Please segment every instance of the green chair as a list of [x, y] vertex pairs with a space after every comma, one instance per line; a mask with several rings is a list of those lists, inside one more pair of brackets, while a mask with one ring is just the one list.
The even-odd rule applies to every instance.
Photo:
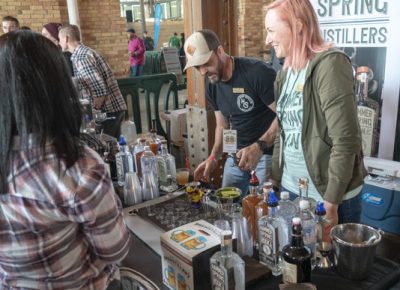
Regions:
[[[175, 74], [169, 73], [165, 73], [163, 74], [143, 75], [138, 77], [118, 79], [117, 81], [122, 94], [126, 102], [129, 95], [131, 96], [132, 104], [132, 110], [137, 133], [143, 133], [142, 128], [141, 116], [140, 97], [144, 97], [139, 94], [141, 90], [145, 91], [146, 120], [149, 129], [151, 127], [152, 116], [154, 116], [156, 123], [156, 127], [158, 135], [161, 135], [169, 139], [161, 123], [159, 108], [159, 102], [161, 89], [164, 84], [168, 84], [167, 92], [163, 98], [164, 102], [163, 111], [178, 109], [178, 100], [177, 79]], [[172, 101], [172, 108], [169, 107], [171, 93], [173, 94]]]

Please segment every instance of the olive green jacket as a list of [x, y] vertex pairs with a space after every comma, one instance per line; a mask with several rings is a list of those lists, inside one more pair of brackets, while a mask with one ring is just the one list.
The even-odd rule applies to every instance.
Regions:
[[[335, 204], [340, 204], [345, 193], [361, 185], [365, 174], [362, 156], [362, 139], [357, 114], [357, 110], [353, 87], [353, 76], [352, 67], [347, 56], [339, 50], [332, 49], [326, 52], [319, 53], [310, 61], [306, 73], [303, 91], [304, 100], [302, 134], [301, 138], [306, 166], [312, 180], [323, 199]], [[278, 128], [274, 146], [272, 169], [272, 178], [280, 182], [284, 161], [284, 155], [281, 151], [280, 143], [285, 139]], [[276, 79], [276, 99], [278, 100], [288, 70], [284, 70], [279, 72]]]

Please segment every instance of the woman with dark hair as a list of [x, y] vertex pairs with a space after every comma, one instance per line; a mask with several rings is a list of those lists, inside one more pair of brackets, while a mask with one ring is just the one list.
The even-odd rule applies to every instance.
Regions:
[[20, 30], [0, 36], [0, 233], [0, 288], [59, 289], [105, 289], [117, 272], [116, 263], [124, 258], [128, 251], [130, 237], [122, 216], [121, 205], [113, 191], [111, 180], [104, 163], [97, 154], [79, 141], [81, 110], [77, 93], [70, 78], [64, 77], [68, 72], [62, 53], [51, 41], [36, 33]]

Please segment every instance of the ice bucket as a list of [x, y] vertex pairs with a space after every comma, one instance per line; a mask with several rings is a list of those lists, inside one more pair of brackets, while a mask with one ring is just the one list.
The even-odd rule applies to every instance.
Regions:
[[380, 231], [369, 226], [355, 223], [347, 223], [334, 226], [332, 229], [330, 234], [336, 249], [337, 261], [337, 272], [341, 275], [349, 279], [360, 280], [367, 278], [372, 265], [377, 245], [381, 240], [381, 235]]

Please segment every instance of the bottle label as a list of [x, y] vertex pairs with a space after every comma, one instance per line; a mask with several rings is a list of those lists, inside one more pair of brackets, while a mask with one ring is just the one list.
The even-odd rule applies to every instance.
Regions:
[[358, 111], [358, 117], [361, 130], [362, 134], [362, 146], [363, 152], [365, 156], [371, 156], [372, 152], [373, 144], [375, 140], [374, 138], [375, 124], [375, 113], [374, 109], [364, 106], [359, 105], [357, 109]]
[[220, 265], [215, 264], [211, 264], [211, 279], [212, 289], [216, 290], [220, 290], [229, 289], [228, 286], [228, 277], [227, 279], [228, 274], [225, 268], [220, 266]]
[[297, 265], [295, 264], [288, 263], [288, 262], [284, 260], [283, 262], [282, 275], [283, 273], [282, 279], [284, 283], [297, 283], [298, 278], [297, 275]]
[[276, 257], [278, 252], [278, 228], [274, 228], [270, 223], [266, 225], [259, 225], [259, 255], [260, 261], [266, 262], [269, 264], [275, 264]]
[[162, 158], [157, 158], [157, 165], [158, 173], [158, 177], [160, 184], [166, 184], [167, 182], [167, 166], [165, 160], [161, 157]]

